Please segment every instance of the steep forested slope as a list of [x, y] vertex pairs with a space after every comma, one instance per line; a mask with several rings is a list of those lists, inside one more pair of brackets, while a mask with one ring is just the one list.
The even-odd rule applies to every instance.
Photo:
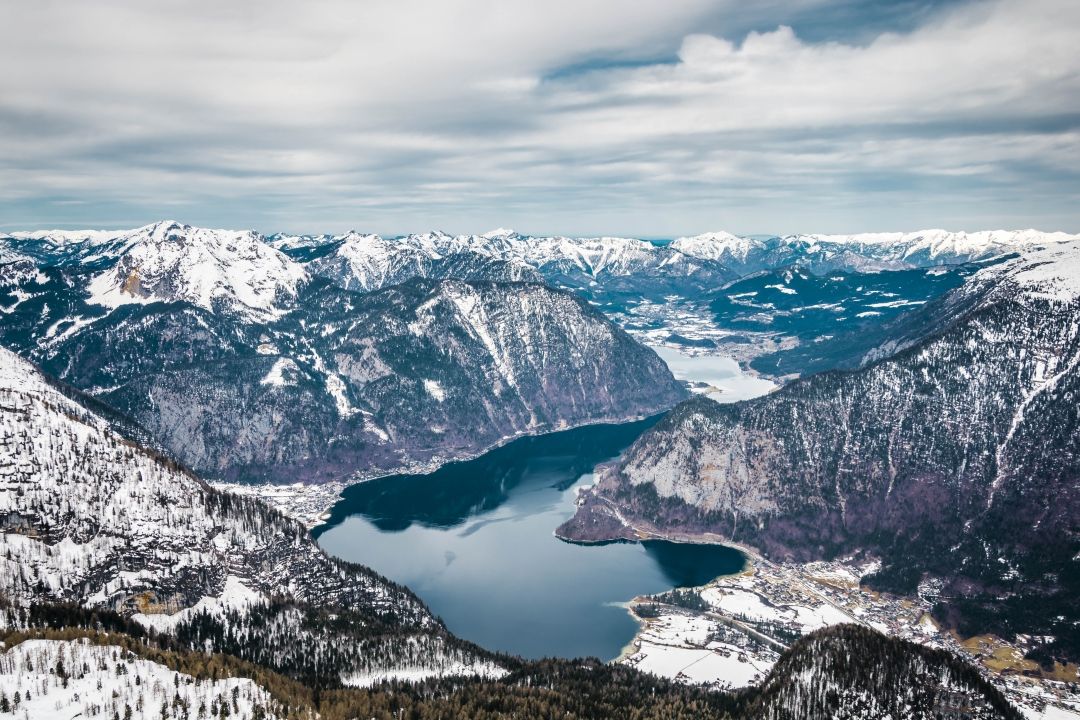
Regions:
[[0, 594], [18, 606], [31, 608], [50, 601], [120, 611], [148, 627], [189, 640], [191, 647], [224, 650], [296, 676], [332, 683], [381, 668], [426, 668], [430, 673], [491, 667], [487, 655], [453, 639], [412, 593], [365, 568], [326, 557], [302, 526], [257, 500], [214, 491], [176, 462], [143, 448], [115, 432], [105, 420], [60, 391], [24, 360], [0, 349], [0, 582]]

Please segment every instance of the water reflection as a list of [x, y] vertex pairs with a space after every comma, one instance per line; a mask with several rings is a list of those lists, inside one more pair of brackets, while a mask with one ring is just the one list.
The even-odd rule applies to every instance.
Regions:
[[572, 514], [577, 487], [593, 482], [589, 471], [598, 463], [617, 455], [656, 419], [621, 425], [593, 426], [540, 437], [518, 440], [475, 460], [449, 465], [429, 475], [403, 475], [350, 487], [326, 524], [315, 531], [321, 545], [334, 555], [369, 566], [416, 591], [455, 633], [489, 648], [534, 657], [555, 655], [569, 657], [592, 655], [610, 660], [633, 637], [636, 627], [620, 604], [639, 594], [663, 591], [673, 586], [701, 584], [717, 576], [742, 570], [744, 556], [732, 548], [662, 542], [581, 547], [556, 540], [552, 531]]
[[361, 515], [382, 531], [393, 532], [407, 530], [414, 522], [427, 527], [450, 528], [500, 507], [520, 484], [535, 481], [560, 491], [567, 489], [598, 464], [617, 455], [661, 417], [656, 416], [639, 422], [592, 426], [539, 436], [521, 438], [470, 461], [450, 463], [430, 474], [392, 476], [355, 485], [345, 490], [326, 523], [313, 531], [316, 537], [351, 515]]

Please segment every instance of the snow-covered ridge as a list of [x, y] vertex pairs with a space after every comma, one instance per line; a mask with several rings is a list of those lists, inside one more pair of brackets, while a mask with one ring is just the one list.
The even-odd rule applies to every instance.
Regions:
[[680, 237], [671, 243], [671, 247], [687, 255], [700, 258], [714, 260], [722, 260], [726, 258], [737, 258], [745, 262], [750, 252], [763, 246], [762, 242], [749, 237], [738, 236], [725, 231], [717, 231], [690, 237]]
[[556, 283], [578, 284], [634, 276], [704, 277], [727, 271], [737, 275], [794, 264], [822, 270], [839, 268], [872, 271], [898, 269], [985, 260], [1031, 247], [1080, 239], [1080, 235], [1032, 230], [961, 232], [930, 230], [901, 233], [872, 233], [845, 235], [802, 234], [778, 237], [741, 236], [722, 231], [680, 238], [665, 246], [634, 238], [606, 237], [525, 236], [503, 228], [478, 235], [451, 235], [437, 231], [387, 239], [353, 232], [325, 240], [340, 245], [328, 258], [312, 264], [314, 269], [336, 257], [350, 266], [359, 287], [370, 288], [409, 265], [467, 255], [529, 266]]
[[[281, 518], [255, 499], [226, 498], [184, 470], [114, 434], [107, 421], [90, 412], [55, 388], [28, 362], [0, 348], [0, 468], [0, 514], [7, 518], [0, 540], [0, 591], [15, 602], [64, 601], [144, 612], [175, 612], [208, 597], [223, 602], [257, 593], [289, 595], [306, 602], [367, 604], [409, 616], [420, 625], [431, 624], [430, 617], [414, 600], [362, 571], [345, 571], [324, 555], [300, 525]], [[273, 564], [263, 562], [268, 555], [278, 558]]]
[[972, 232], [931, 229], [921, 231], [848, 234], [797, 234], [774, 238], [743, 237], [724, 232], [717, 232], [677, 239], [671, 246], [686, 255], [723, 262], [752, 263], [756, 258], [762, 269], [794, 263], [827, 269], [838, 267], [872, 270], [898, 269], [985, 260], [1036, 246], [1078, 240], [1080, 236], [1059, 232], [993, 230]]
[[[333, 239], [339, 245], [332, 253], [311, 263], [313, 274], [331, 274], [327, 271], [335, 265], [346, 267], [351, 276], [346, 274], [345, 286], [368, 290], [388, 285], [393, 278], [406, 274], [430, 277], [437, 273], [435, 263], [469, 258], [475, 264], [495, 262], [505, 263], [504, 278], [516, 281], [541, 279], [532, 270], [560, 265], [567, 271], [594, 277], [605, 275], [628, 275], [643, 266], [659, 262], [665, 252], [646, 241], [623, 238], [578, 238], [556, 237], [545, 238], [525, 237], [511, 231], [501, 229], [480, 235], [451, 235], [437, 231], [389, 239], [352, 232]], [[462, 279], [469, 276], [468, 271], [454, 275]]]
[[119, 258], [116, 264], [94, 277], [88, 286], [92, 303], [112, 307], [133, 303], [186, 301], [208, 310], [224, 309], [258, 317], [272, 316], [277, 313], [279, 304], [296, 297], [299, 286], [309, 278], [302, 266], [263, 242], [260, 235], [252, 231], [210, 230], [167, 221], [144, 227], [119, 236]]
[[[125, 303], [183, 299], [208, 308], [218, 302], [246, 312], [269, 313], [294, 294], [309, 272], [324, 275], [351, 289], [372, 290], [413, 276], [465, 278], [477, 274], [486, 279], [536, 280], [529, 267], [557, 283], [586, 284], [591, 280], [653, 274], [684, 277], [722, 270], [741, 274], [793, 264], [826, 270], [838, 267], [874, 271], [983, 260], [1035, 246], [1078, 240], [1080, 236], [1059, 232], [993, 230], [970, 232], [934, 229], [905, 232], [842, 234], [797, 234], [780, 237], [742, 236], [722, 231], [680, 238], [665, 246], [634, 238], [602, 237], [526, 236], [504, 227], [476, 235], [434, 231], [389, 238], [353, 231], [338, 235], [261, 235], [253, 231], [211, 230], [165, 221], [128, 231], [37, 231], [0, 234], [0, 254], [13, 257], [54, 252], [84, 262], [120, 257], [121, 263], [95, 277], [91, 290], [95, 302], [112, 307]], [[317, 259], [297, 262], [283, 252], [298, 254], [326, 249]], [[477, 269], [468, 263], [507, 262], [492, 279], [490, 267]], [[451, 271], [444, 266], [449, 259], [458, 260]]]
[[82, 243], [95, 244], [106, 243], [123, 234], [123, 231], [99, 230], [86, 229], [82, 230], [66, 230], [54, 229], [52, 230], [24, 231], [11, 232], [6, 236], [19, 240], [31, 240], [45, 242], [56, 247], [64, 247], [69, 245]]
[[972, 279], [976, 284], [986, 282], [1004, 282], [1005, 286], [1018, 288], [1027, 296], [1069, 303], [1080, 297], [1080, 240], [1070, 240], [1051, 245], [1035, 247], [1021, 252], [1019, 256], [998, 265], [991, 266], [979, 271]]
[[931, 249], [937, 254], [944, 252], [957, 253], [979, 251], [987, 248], [1000, 247], [1018, 248], [1043, 243], [1055, 243], [1080, 239], [1080, 235], [1071, 235], [1060, 231], [1046, 232], [1033, 229], [1019, 230], [953, 231], [941, 229], [928, 229], [919, 231], [846, 234], [800, 234], [785, 236], [786, 241], [802, 240], [807, 242], [858, 245], [901, 245], [910, 247]]
[[112, 308], [131, 303], [186, 301], [208, 310], [226, 310], [254, 319], [268, 319], [289, 311], [309, 277], [320, 276], [348, 290], [368, 292], [416, 278], [540, 282], [581, 293], [601, 303], [606, 292], [635, 294], [657, 300], [674, 296], [693, 299], [749, 274], [795, 265], [817, 274], [837, 271], [880, 272], [982, 261], [1033, 248], [1080, 240], [1080, 235], [1035, 230], [959, 232], [942, 230], [838, 235], [799, 234], [782, 237], [742, 236], [722, 231], [680, 238], [667, 245], [626, 237], [526, 236], [504, 227], [477, 235], [433, 231], [392, 238], [352, 231], [339, 235], [261, 235], [253, 231], [210, 230], [167, 221], [128, 231], [48, 231], [0, 235], [0, 261], [33, 258], [40, 264], [88, 265], [98, 269], [87, 288], [92, 303]]

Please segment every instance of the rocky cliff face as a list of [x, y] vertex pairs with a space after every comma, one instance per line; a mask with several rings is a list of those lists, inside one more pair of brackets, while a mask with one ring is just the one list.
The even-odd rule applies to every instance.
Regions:
[[828, 372], [797, 381], [769, 396], [725, 407], [699, 397], [684, 403], [644, 435], [581, 501], [579, 512], [559, 533], [578, 540], [633, 536], [636, 528], [673, 532], [709, 532], [757, 547], [772, 557], [805, 559], [864, 549], [884, 557], [880, 582], [910, 591], [926, 572], [949, 578], [956, 596], [1043, 597], [1047, 610], [1076, 591], [1080, 548], [1080, 414], [1080, 244], [1068, 243], [1023, 254], [1020, 258], [984, 270], [942, 301], [941, 314], [953, 319], [904, 350], [854, 372]]

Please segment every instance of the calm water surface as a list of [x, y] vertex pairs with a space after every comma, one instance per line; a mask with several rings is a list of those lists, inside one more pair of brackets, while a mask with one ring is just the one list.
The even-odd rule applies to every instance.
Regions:
[[726, 547], [649, 541], [643, 544], [573, 545], [556, 540], [552, 531], [573, 514], [576, 487], [592, 483], [591, 469], [598, 463], [617, 455], [654, 421], [588, 427], [516, 441], [472, 461], [449, 464], [431, 474], [393, 476], [348, 487], [326, 524], [314, 530], [320, 544], [331, 554], [366, 565], [412, 588], [457, 635], [490, 648], [532, 657], [553, 656], [614, 658], [632, 638], [637, 627], [620, 604], [639, 594], [704, 583], [720, 575], [740, 571], [745, 558], [737, 551]]

